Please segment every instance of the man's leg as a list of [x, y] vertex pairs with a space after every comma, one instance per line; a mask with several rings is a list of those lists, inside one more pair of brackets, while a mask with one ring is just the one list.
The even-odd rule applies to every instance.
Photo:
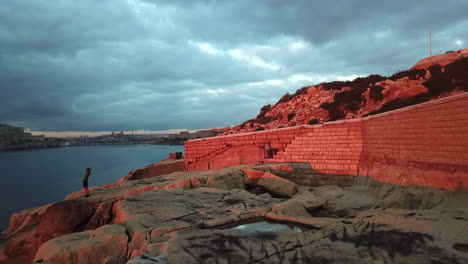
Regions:
[[86, 194], [86, 197], [88, 197], [90, 192], [89, 191], [88, 186], [88, 182], [84, 180], [83, 183], [84, 190]]

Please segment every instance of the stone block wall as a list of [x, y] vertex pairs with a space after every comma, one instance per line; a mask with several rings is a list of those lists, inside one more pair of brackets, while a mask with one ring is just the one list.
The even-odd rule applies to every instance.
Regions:
[[457, 95], [364, 118], [331, 122], [312, 126], [303, 126], [187, 141], [185, 153], [185, 170], [198, 170], [213, 169], [242, 164], [255, 164], [271, 162], [287, 162], [308, 165], [297, 165], [296, 172], [291, 175], [291, 180], [301, 184], [319, 185], [330, 184], [351, 185], [353, 177], [359, 175], [368, 176], [383, 182], [410, 185], [422, 185], [449, 189], [468, 188], [468, 92]]
[[363, 148], [359, 168], [359, 174], [369, 176], [384, 182], [409, 185], [425, 185], [450, 189], [454, 189], [458, 186], [468, 187], [468, 93], [454, 96], [385, 113], [363, 120]]
[[308, 162], [313, 169], [321, 173], [333, 174], [356, 175], [358, 172], [358, 167], [362, 150], [362, 122], [348, 121], [350, 122], [332, 122], [328, 123], [324, 126], [317, 126], [303, 134], [297, 137], [272, 159], [267, 159], [266, 162]]
[[350, 186], [353, 184], [355, 176], [353, 175], [340, 174], [328, 173], [323, 173], [313, 168], [312, 167], [309, 162], [290, 162], [291, 166], [294, 170], [294, 172], [288, 175], [286, 175], [283, 177], [300, 185], [310, 186], [333, 185], [346, 186]]
[[308, 126], [298, 127], [286, 128], [224, 136], [191, 140], [185, 143], [185, 169], [189, 171], [198, 170], [215, 169], [235, 165], [256, 164], [263, 163], [267, 157], [267, 151], [264, 146], [269, 146], [270, 150], [281, 151], [297, 137], [305, 134], [310, 131], [313, 131], [314, 127]]

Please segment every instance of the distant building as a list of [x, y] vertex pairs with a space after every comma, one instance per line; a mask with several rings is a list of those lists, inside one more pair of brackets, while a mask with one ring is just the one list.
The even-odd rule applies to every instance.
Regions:
[[190, 135], [189, 131], [180, 131], [179, 134], [170, 134], [169, 137], [170, 140], [188, 140], [190, 137]]
[[119, 133], [112, 132], [112, 136], [118, 137], [119, 136], [124, 136], [124, 132], [122, 131]]
[[216, 135], [216, 133], [214, 131], [210, 130], [198, 130], [200, 131], [196, 131], [193, 135], [195, 138], [199, 138], [212, 137]]
[[208, 130], [200, 130], [193, 133], [189, 133], [189, 131], [182, 131], [178, 134], [170, 134], [169, 137], [170, 140], [187, 140], [200, 138], [213, 137], [225, 131], [221, 129], [210, 129]]
[[189, 139], [190, 137], [190, 133], [187, 131], [181, 131], [179, 134], [179, 138], [184, 139]]
[[20, 140], [24, 134], [24, 129], [19, 127], [15, 127], [7, 125], [0, 124], [0, 143], [7, 144], [12, 144], [19, 143]]
[[0, 145], [13, 145], [24, 144], [37, 143], [44, 142], [45, 140], [44, 135], [36, 136], [34, 136], [30, 133], [26, 133], [24, 132], [24, 128], [11, 126], [2, 124], [0, 124]]

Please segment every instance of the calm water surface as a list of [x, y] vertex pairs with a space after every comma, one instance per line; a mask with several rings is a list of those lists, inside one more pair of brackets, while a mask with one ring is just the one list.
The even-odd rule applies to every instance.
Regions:
[[166, 158], [170, 152], [183, 152], [183, 146], [151, 145], [120, 145], [116, 146], [91, 146], [9, 152], [0, 152], [0, 230], [6, 230], [11, 214], [25, 209], [63, 200], [67, 194], [82, 188], [82, 177], [87, 166], [93, 168], [89, 182], [90, 186], [108, 184], [116, 181], [127, 174], [130, 170], [143, 167]]
[[280, 232], [303, 232], [299, 227], [292, 225], [276, 223], [273, 223], [265, 221], [261, 221], [261, 222], [245, 224], [236, 226], [232, 228], [231, 229], [231, 230], [236, 231], [243, 233], [255, 233], [257, 232], [261, 233]]

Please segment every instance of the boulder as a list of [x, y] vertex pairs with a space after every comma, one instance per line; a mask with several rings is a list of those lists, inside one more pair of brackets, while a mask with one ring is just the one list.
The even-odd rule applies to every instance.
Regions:
[[169, 174], [175, 172], [179, 172], [184, 171], [184, 159], [172, 159], [170, 158], [165, 160], [149, 165], [143, 168], [130, 171], [128, 175], [120, 179], [118, 182], [123, 182], [131, 180], [135, 180], [154, 177]]
[[243, 169], [243, 171], [245, 174], [245, 184], [254, 185], [252, 184], [257, 184], [257, 183], [264, 174], [266, 172], [250, 169]]
[[334, 199], [338, 199], [344, 196], [344, 190], [343, 188], [336, 185], [323, 185], [321, 186], [315, 187], [311, 189], [314, 195], [327, 200]]
[[288, 180], [279, 177], [273, 174], [266, 172], [261, 178], [258, 182], [257, 184], [265, 189], [270, 192], [277, 195], [284, 197], [291, 197], [297, 193], [298, 191], [298, 186], [294, 183]]
[[322, 207], [327, 201], [326, 199], [322, 198], [311, 193], [301, 193], [296, 195], [291, 199], [291, 200], [299, 202], [306, 210], [313, 210]]
[[310, 216], [300, 202], [292, 200], [289, 200], [284, 202], [273, 205], [271, 212], [277, 214], [277, 215], [294, 216], [299, 216], [306, 217]]
[[207, 179], [207, 186], [211, 188], [216, 188], [225, 190], [238, 189], [244, 189], [245, 185], [244, 181], [244, 177], [242, 171], [239, 171], [235, 170], [237, 171], [233, 171], [226, 173], [217, 173]]
[[98, 263], [115, 264], [126, 263], [126, 257], [128, 238], [125, 227], [118, 225], [105, 225], [95, 230], [84, 232], [74, 233], [52, 239], [41, 245], [36, 255], [33, 263], [52, 264], [58, 263], [65, 264]]
[[416, 63], [411, 69], [427, 69], [432, 66], [437, 64], [443, 66], [444, 66], [451, 63], [460, 58], [465, 57], [468, 55], [468, 49], [463, 49], [455, 52], [451, 52], [443, 54], [436, 55], [425, 58]]

